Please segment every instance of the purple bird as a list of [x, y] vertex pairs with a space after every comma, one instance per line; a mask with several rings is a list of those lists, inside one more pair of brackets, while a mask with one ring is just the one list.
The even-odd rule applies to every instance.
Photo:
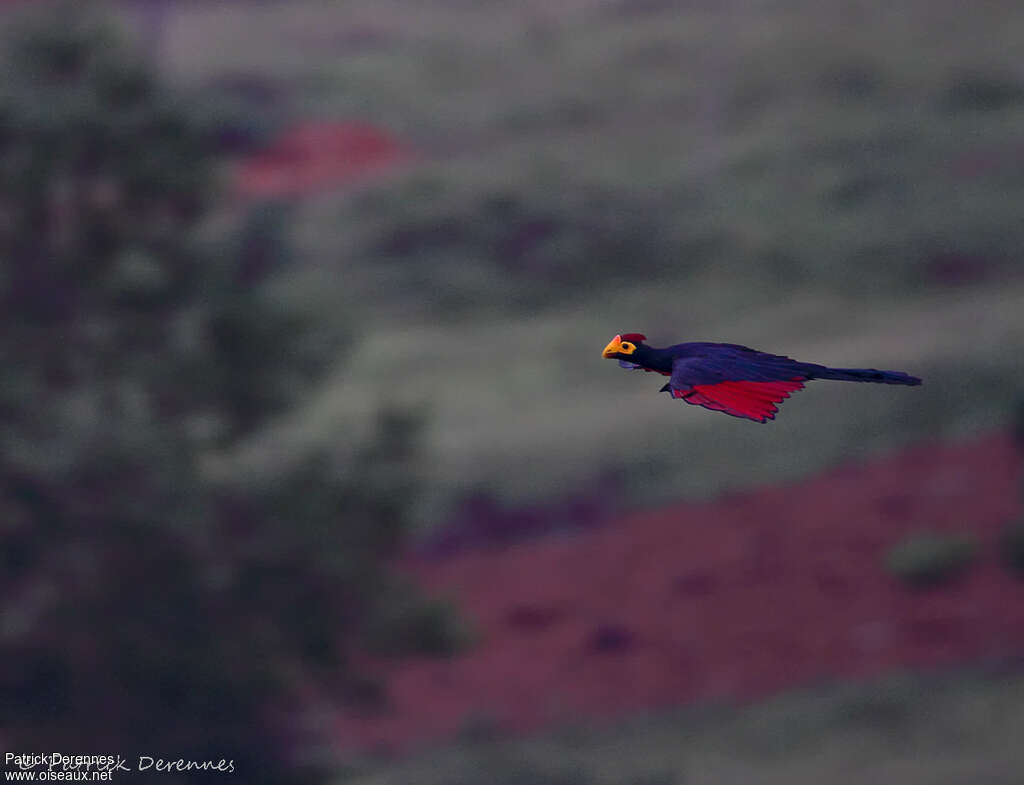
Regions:
[[658, 349], [645, 344], [646, 336], [636, 333], [626, 333], [615, 336], [603, 351], [603, 358], [618, 359], [621, 367], [659, 373], [671, 378], [660, 390], [688, 403], [763, 423], [775, 417], [777, 406], [794, 392], [803, 388], [806, 380], [821, 379], [916, 386], [922, 383], [921, 379], [902, 372], [870, 369], [843, 369], [796, 361], [787, 357], [765, 353], [736, 344], [702, 342], [684, 343]]

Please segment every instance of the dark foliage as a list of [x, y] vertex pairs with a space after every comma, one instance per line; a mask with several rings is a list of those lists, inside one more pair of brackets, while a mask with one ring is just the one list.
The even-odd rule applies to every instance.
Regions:
[[1024, 102], [1024, 83], [1012, 73], [965, 72], [957, 75], [949, 84], [939, 98], [939, 106], [946, 111], [992, 111], [1006, 109]]
[[909, 586], [916, 588], [928, 588], [946, 583], [962, 575], [973, 564], [977, 551], [977, 545], [969, 535], [926, 533], [914, 534], [891, 548], [886, 555], [886, 566], [891, 574]]
[[[155, 756], [196, 761], [230, 759], [244, 782], [298, 782], [315, 775], [301, 770], [288, 743], [301, 687], [334, 688], [339, 697], [383, 698], [350, 664], [386, 625], [391, 652], [449, 652], [452, 623], [444, 607], [422, 604], [408, 587], [398, 588], [383, 564], [402, 543], [418, 422], [399, 412], [384, 412], [373, 438], [346, 463], [319, 456], [264, 481], [215, 482], [202, 468], [204, 454], [231, 446], [295, 403], [335, 353], [337, 336], [322, 336], [302, 313], [288, 310], [263, 290], [275, 265], [249, 259], [257, 230], [252, 222], [231, 253], [215, 253], [198, 239], [200, 223], [217, 203], [213, 162], [219, 131], [155, 78], [103, 22], [71, 3], [56, 17], [26, 20], [8, 37], [0, 97], [0, 351], [5, 373], [0, 391], [0, 530], [4, 546], [0, 555], [0, 734], [12, 749]], [[398, 612], [379, 599], [401, 595]]]
[[[356, 249], [356, 258], [381, 269], [403, 270], [407, 277], [428, 274], [443, 311], [457, 312], [478, 306], [523, 308], [551, 305], [599, 283], [620, 282], [666, 270], [703, 270], [723, 252], [723, 239], [719, 234], [684, 225], [678, 232], [666, 218], [663, 204], [588, 187], [568, 187], [549, 194], [535, 188], [521, 190], [511, 187], [495, 191], [447, 192], [443, 191], [427, 199], [415, 185], [366, 196], [357, 209], [370, 214], [369, 222], [378, 226]], [[456, 263], [459, 270], [443, 272]]]
[[1024, 579], [1024, 521], [1017, 521], [1007, 525], [1002, 532], [999, 543], [1000, 550], [1003, 561], [1007, 568], [1020, 577]]

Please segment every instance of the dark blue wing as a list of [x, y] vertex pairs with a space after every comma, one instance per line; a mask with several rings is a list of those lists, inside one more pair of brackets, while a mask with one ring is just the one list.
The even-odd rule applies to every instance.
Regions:
[[759, 382], [788, 381], [811, 378], [816, 366], [799, 362], [787, 357], [760, 352], [743, 346], [731, 344], [692, 344], [687, 347], [688, 354], [675, 359], [669, 384], [673, 388], [682, 390], [729, 381], [755, 381]]

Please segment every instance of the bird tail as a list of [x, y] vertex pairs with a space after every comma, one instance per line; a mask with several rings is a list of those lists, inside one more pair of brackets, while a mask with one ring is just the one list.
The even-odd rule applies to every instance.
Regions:
[[915, 386], [923, 384], [921, 379], [899, 371], [894, 371], [870, 369], [852, 369], [832, 368], [817, 366], [811, 371], [811, 378], [859, 382], [865, 382]]

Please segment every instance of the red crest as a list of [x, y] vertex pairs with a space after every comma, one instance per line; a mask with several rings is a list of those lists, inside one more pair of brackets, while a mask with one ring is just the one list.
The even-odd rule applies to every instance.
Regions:
[[638, 342], [642, 342], [646, 340], [646, 336], [642, 334], [636, 333], [625, 333], [620, 336], [622, 340], [627, 341]]

